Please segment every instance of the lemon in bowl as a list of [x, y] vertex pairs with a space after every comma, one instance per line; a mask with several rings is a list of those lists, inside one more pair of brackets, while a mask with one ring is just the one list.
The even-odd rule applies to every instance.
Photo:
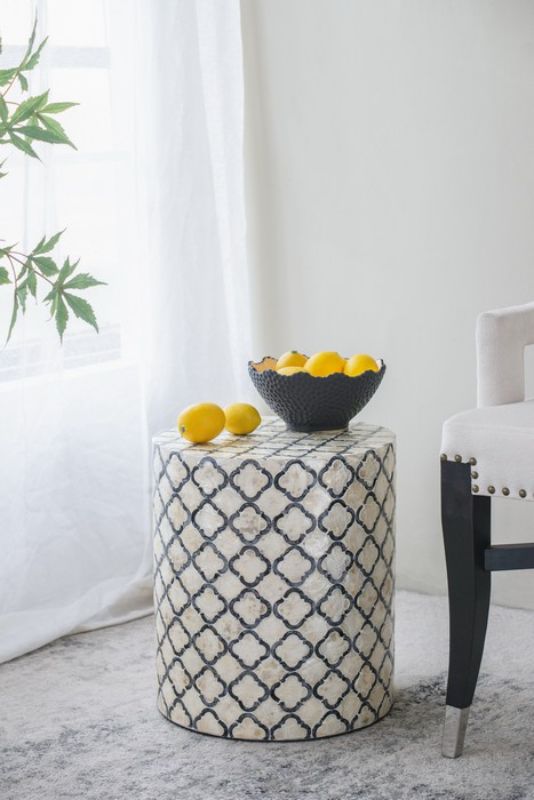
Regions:
[[367, 371], [379, 372], [380, 367], [376, 360], [371, 356], [367, 354], [356, 354], [345, 361], [344, 373], [350, 377], [354, 377], [362, 374]]
[[303, 366], [286, 366], [285, 367], [277, 368], [277, 372], [282, 375], [289, 376], [305, 371]]
[[304, 367], [307, 360], [307, 356], [295, 350], [285, 352], [277, 361], [276, 368], [278, 370], [289, 367]]
[[321, 351], [311, 356], [306, 362], [304, 366], [305, 371], [315, 377], [326, 377], [332, 374], [344, 371], [346, 360], [336, 352], [330, 351]]

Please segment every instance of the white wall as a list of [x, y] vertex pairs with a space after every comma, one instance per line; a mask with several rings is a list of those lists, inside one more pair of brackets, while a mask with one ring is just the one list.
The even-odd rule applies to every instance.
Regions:
[[[377, 0], [242, 0], [246, 80], [249, 250], [256, 277], [257, 354], [275, 354], [292, 347], [304, 350], [337, 349], [345, 355], [364, 350], [385, 358], [389, 369], [381, 389], [362, 417], [391, 427], [398, 433], [398, 585], [433, 591], [445, 591], [444, 564], [439, 517], [439, 448], [441, 423], [448, 415], [475, 404], [474, 324], [480, 310], [534, 299], [534, 4], [528, 0]], [[496, 502], [496, 541], [534, 540], [534, 505], [509, 501]], [[534, 607], [534, 583], [530, 572], [496, 576], [494, 598], [501, 602]]]

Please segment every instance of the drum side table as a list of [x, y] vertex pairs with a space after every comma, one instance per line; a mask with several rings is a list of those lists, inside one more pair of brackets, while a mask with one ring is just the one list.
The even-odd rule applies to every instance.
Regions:
[[362, 729], [385, 716], [392, 706], [393, 646], [393, 599], [395, 435], [383, 428], [359, 423], [344, 431], [306, 434], [290, 432], [278, 418], [266, 417], [258, 430], [245, 438], [225, 434], [207, 445], [191, 445], [174, 432], [155, 437], [154, 535], [158, 697], [158, 708], [169, 721], [198, 732], [234, 739], [284, 741], [319, 738]]

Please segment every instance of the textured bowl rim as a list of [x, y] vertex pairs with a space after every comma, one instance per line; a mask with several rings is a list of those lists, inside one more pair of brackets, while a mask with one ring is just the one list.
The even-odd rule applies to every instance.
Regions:
[[276, 375], [281, 379], [288, 379], [298, 376], [306, 376], [311, 379], [316, 380], [324, 380], [341, 377], [346, 380], [353, 381], [358, 380], [368, 373], [382, 376], [386, 369], [386, 364], [382, 358], [374, 359], [380, 366], [379, 371], [367, 370], [355, 376], [349, 376], [342, 372], [333, 372], [326, 376], [314, 376], [304, 371], [290, 375], [286, 375], [279, 373], [276, 369], [270, 368], [261, 371], [256, 368], [262, 364], [267, 360], [271, 360], [276, 361], [275, 357], [267, 355], [258, 361], [248, 360], [249, 371], [253, 370], [256, 374], [260, 375], [266, 373], [272, 373]]

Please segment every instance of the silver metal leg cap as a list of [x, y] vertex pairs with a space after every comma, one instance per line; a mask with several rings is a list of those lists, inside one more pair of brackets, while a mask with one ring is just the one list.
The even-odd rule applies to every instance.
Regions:
[[456, 758], [462, 754], [470, 707], [462, 709], [447, 705], [446, 708], [442, 742], [442, 756], [449, 758]]

